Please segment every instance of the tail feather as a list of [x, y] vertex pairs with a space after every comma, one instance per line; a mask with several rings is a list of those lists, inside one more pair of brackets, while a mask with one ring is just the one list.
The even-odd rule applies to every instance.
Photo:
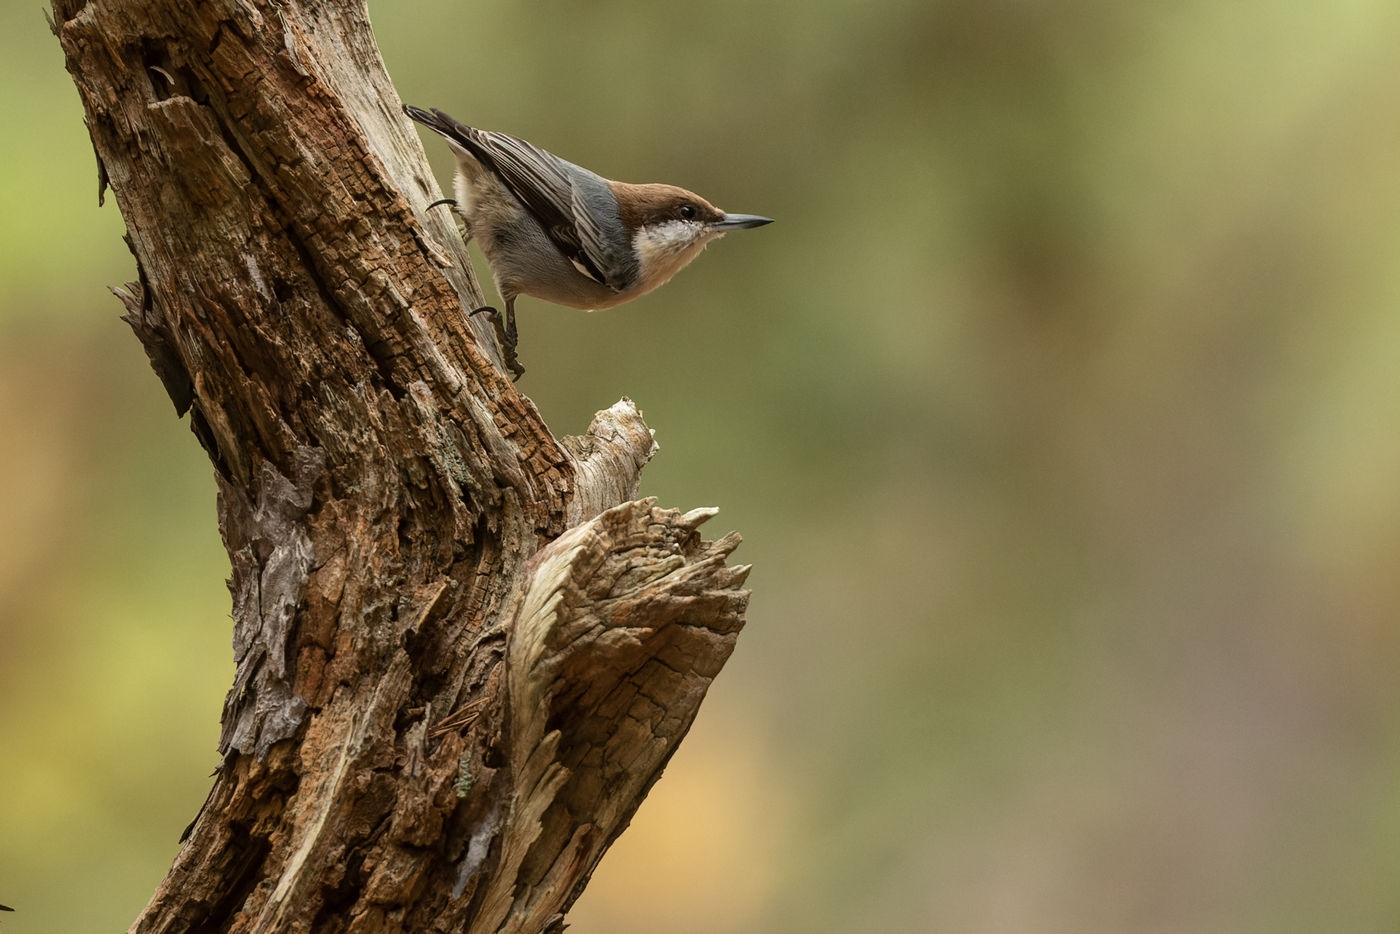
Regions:
[[450, 142], [470, 151], [473, 147], [473, 128], [462, 124], [443, 112], [435, 108], [429, 111], [410, 105], [404, 105], [404, 112], [412, 119], [439, 134]]

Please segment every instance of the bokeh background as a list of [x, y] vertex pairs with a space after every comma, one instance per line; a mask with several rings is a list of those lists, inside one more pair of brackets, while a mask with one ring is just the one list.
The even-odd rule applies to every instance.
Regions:
[[[1371, 932], [1400, 930], [1400, 119], [1400, 6], [1388, 0], [1140, 4], [1103, 0], [463, 3], [421, 0], [372, 10], [387, 65], [405, 100], [523, 136], [614, 178], [671, 181], [779, 223], [726, 238], [665, 289], [630, 306], [591, 316], [522, 301], [523, 384], [557, 434], [575, 433], [624, 393], [639, 402], [662, 445], [642, 484], [666, 506], [722, 506], [711, 532], [741, 529], [754, 592], [747, 628], [685, 745], [572, 914], [577, 932]], [[116, 205], [96, 206], [96, 170], [77, 97], [37, 5], [6, 1], [0, 18], [0, 540], [0, 897], [6, 934], [122, 931], [147, 900], [209, 787], [222, 697], [232, 676], [227, 564], [216, 533], [212, 472], [104, 289], [134, 277]], [[450, 177], [446, 148], [428, 141], [440, 180]]]

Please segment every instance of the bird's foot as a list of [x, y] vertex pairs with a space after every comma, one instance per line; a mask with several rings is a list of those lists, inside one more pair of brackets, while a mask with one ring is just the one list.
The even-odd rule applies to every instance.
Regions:
[[484, 306], [469, 312], [470, 316], [485, 313], [490, 315], [492, 325], [502, 350], [505, 364], [511, 373], [513, 380], [518, 381], [525, 371], [518, 359], [516, 349], [518, 334], [513, 315], [504, 321], [495, 307]]

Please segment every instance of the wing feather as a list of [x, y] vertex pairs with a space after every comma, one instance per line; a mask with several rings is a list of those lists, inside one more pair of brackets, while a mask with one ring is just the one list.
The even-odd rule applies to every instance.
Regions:
[[[621, 270], [613, 270], [612, 251], [606, 248], [606, 240], [582, 202], [583, 196], [571, 178], [571, 172], [587, 172], [524, 140], [504, 133], [468, 127], [438, 109], [427, 112], [414, 108], [405, 108], [410, 116], [459, 145], [495, 174], [534, 216], [556, 247], [584, 275], [617, 291], [621, 290]], [[607, 185], [603, 179], [598, 178], [599, 185]], [[605, 270], [615, 272], [610, 277]]]

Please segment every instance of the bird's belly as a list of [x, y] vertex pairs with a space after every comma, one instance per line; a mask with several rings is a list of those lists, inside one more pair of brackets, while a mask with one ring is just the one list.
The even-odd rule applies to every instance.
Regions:
[[479, 240], [502, 294], [524, 294], [553, 303], [586, 310], [607, 308], [622, 303], [635, 295], [627, 292], [619, 293], [580, 272], [547, 238], [537, 225], [520, 225], [513, 228], [510, 236], [533, 238], [528, 248], [504, 242], [500, 228], [483, 232]]
[[579, 273], [570, 266], [555, 278], [539, 277], [527, 280], [529, 285], [517, 289], [523, 294], [564, 306], [589, 311], [609, 308], [626, 301], [633, 296], [617, 292]]

